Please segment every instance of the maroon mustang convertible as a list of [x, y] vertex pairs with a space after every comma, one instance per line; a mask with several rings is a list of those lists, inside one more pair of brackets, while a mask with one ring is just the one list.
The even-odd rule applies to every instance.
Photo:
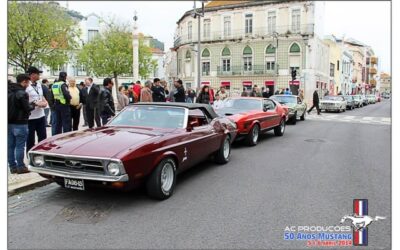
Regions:
[[235, 124], [229, 120], [218, 116], [210, 105], [178, 103], [142, 103], [126, 107], [104, 127], [72, 132], [55, 136], [41, 142], [34, 147], [29, 153], [29, 167], [30, 171], [39, 173], [43, 177], [50, 179], [67, 188], [83, 190], [88, 186], [102, 186], [127, 190], [145, 184], [149, 195], [154, 198], [165, 199], [171, 197], [176, 181], [176, 174], [212, 156], [218, 164], [228, 163], [230, 157], [231, 145], [237, 133]]

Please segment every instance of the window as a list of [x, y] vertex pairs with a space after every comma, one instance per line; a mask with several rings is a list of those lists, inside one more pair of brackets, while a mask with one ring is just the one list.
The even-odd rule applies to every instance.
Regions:
[[252, 33], [253, 21], [253, 15], [251, 14], [246, 14], [245, 17], [245, 34], [250, 34]]
[[243, 51], [243, 61], [244, 71], [251, 71], [252, 69], [252, 49], [248, 46], [246, 46]]
[[56, 76], [58, 76], [60, 71], [66, 72], [67, 70], [67, 65], [63, 65], [59, 66], [55, 67], [57, 68], [52, 68], [51, 71], [51, 75]]
[[202, 57], [210, 57], [210, 53], [208, 49], [206, 49], [208, 48], [204, 49], [202, 53]]
[[296, 43], [294, 43], [290, 48], [290, 53], [299, 53], [300, 52], [300, 48], [298, 44]]
[[338, 59], [337, 61], [337, 71], [339, 71], [339, 63], [340, 63]]
[[222, 56], [222, 71], [225, 72], [230, 72], [231, 70], [231, 63], [230, 59], [231, 53], [229, 48], [225, 47], [222, 52], [221, 54]]
[[191, 40], [192, 38], [192, 22], [190, 22], [192, 21], [188, 22], [188, 28], [187, 26], [188, 32], [188, 40]]
[[182, 59], [178, 59], [178, 63], [177, 67], [178, 73], [179, 75], [181, 73], [181, 69]]
[[79, 76], [84, 76], [88, 73], [86, 73], [86, 70], [84, 66], [85, 65], [80, 65], [76, 66], [76, 75]]
[[230, 56], [231, 54], [230, 50], [228, 49], [230, 48], [225, 47], [222, 52], [222, 56]]
[[185, 57], [186, 60], [190, 61], [191, 57], [191, 53], [190, 50], [187, 50]]
[[204, 62], [202, 62], [202, 75], [204, 76], [208, 76], [210, 73], [210, 62], [208, 61]]
[[330, 76], [333, 77], [334, 77], [335, 65], [336, 64], [330, 63]]
[[268, 34], [271, 34], [276, 31], [276, 13], [275, 11], [271, 11], [269, 12], [268, 13]]
[[299, 32], [300, 30], [300, 10], [298, 9], [294, 9], [296, 10], [292, 10], [292, 31], [295, 32]]
[[88, 30], [88, 42], [91, 42], [99, 33], [99, 31], [97, 30]]
[[224, 19], [224, 36], [230, 36], [231, 34], [231, 17], [229, 16], [225, 16]]
[[275, 54], [275, 47], [270, 44], [266, 49], [266, 54]]
[[275, 70], [275, 59], [273, 58], [267, 57], [266, 60], [266, 69], [267, 71], [271, 71]]
[[230, 72], [231, 68], [230, 67], [230, 59], [222, 59], [222, 71], [225, 72]]
[[210, 38], [210, 26], [211, 24], [210, 19], [205, 19], [203, 25], [203, 37], [206, 38]]

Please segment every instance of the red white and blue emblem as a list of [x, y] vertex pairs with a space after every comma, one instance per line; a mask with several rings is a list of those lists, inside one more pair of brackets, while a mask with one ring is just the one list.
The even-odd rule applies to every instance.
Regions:
[[[367, 246], [368, 244], [368, 229], [367, 227], [363, 227], [358, 230], [356, 229], [353, 230], [353, 245], [356, 246]], [[364, 217], [364, 216], [368, 215], [368, 200], [366, 199], [354, 199], [353, 202], [353, 212], [355, 216], [360, 217]]]

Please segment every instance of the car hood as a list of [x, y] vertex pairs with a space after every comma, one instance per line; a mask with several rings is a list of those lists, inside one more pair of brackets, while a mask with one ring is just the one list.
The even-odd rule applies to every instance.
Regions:
[[151, 140], [164, 135], [169, 132], [173, 132], [173, 130], [166, 130], [161, 132], [152, 130], [135, 128], [119, 127], [105, 127], [97, 129], [92, 129], [68, 133], [52, 137], [40, 143], [31, 150], [49, 153], [96, 157], [113, 158], [119, 153], [128, 149], [148, 143]]

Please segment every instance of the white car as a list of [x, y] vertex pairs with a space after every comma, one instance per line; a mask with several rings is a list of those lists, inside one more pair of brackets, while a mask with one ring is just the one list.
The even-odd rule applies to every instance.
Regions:
[[346, 110], [347, 102], [344, 96], [325, 96], [320, 102], [320, 110], [330, 111], [334, 111], [341, 112], [341, 111], [345, 112]]

